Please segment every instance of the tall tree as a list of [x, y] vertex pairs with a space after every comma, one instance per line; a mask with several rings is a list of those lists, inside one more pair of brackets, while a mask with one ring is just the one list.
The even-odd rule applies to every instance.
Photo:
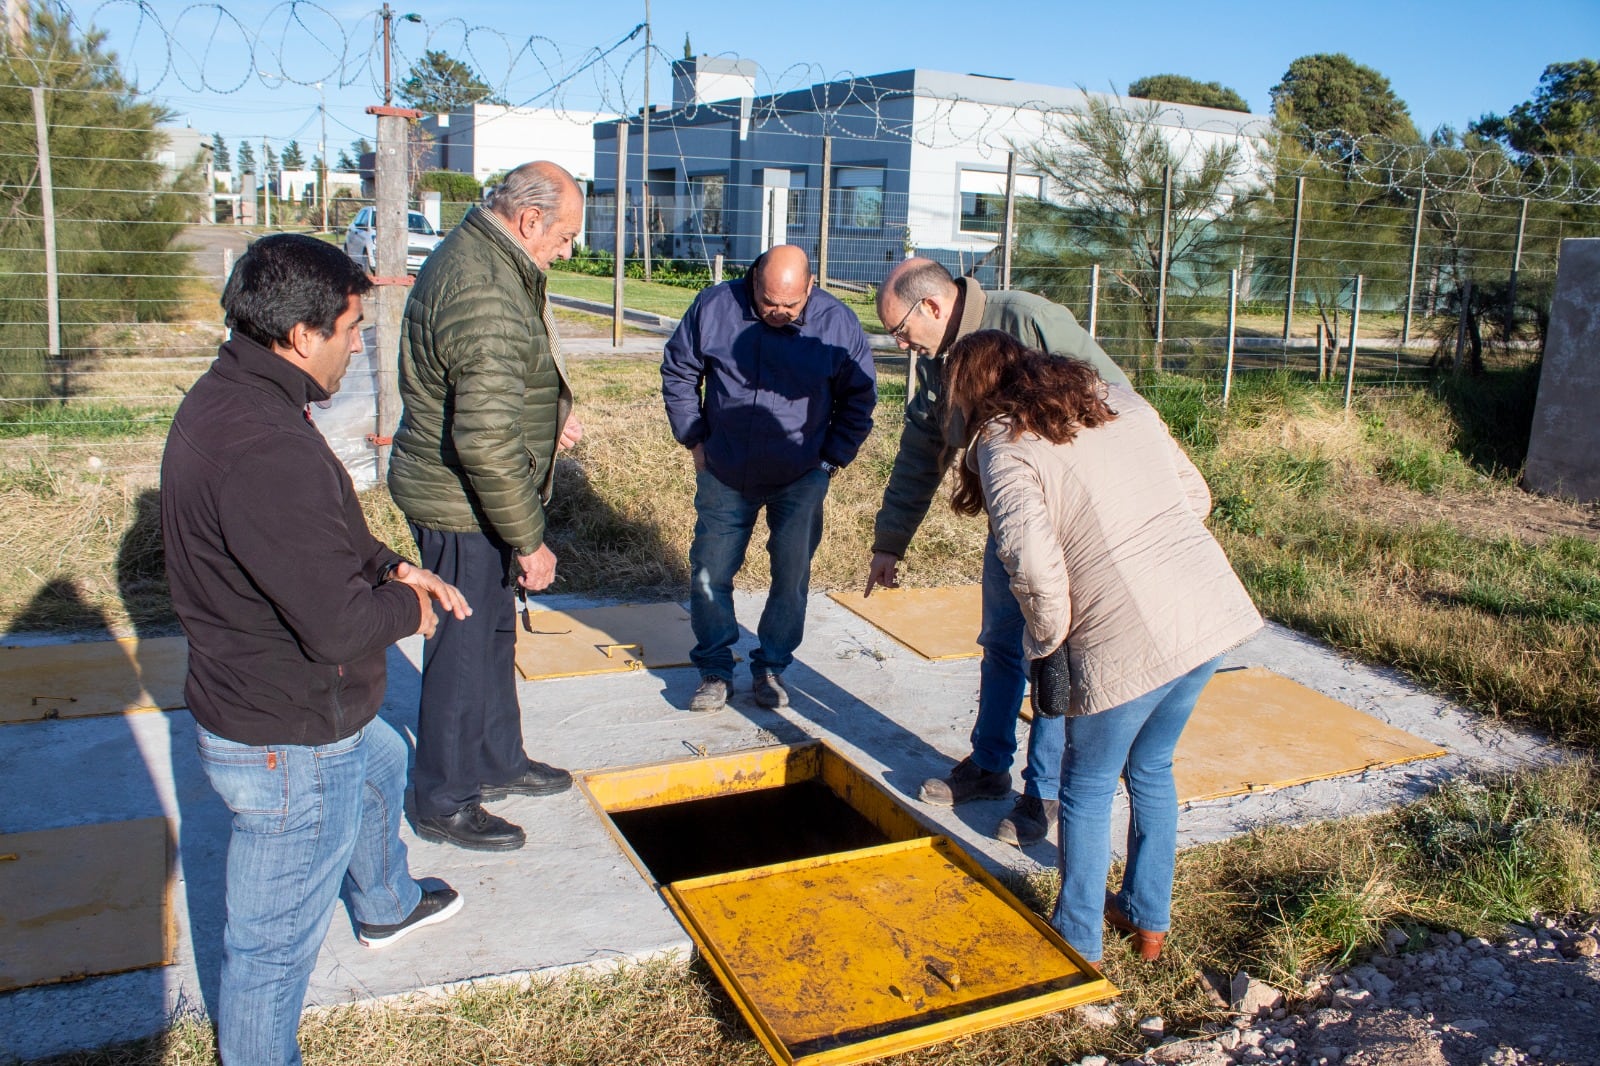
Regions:
[[1305, 146], [1335, 160], [1349, 162], [1355, 160], [1359, 138], [1371, 135], [1414, 141], [1416, 134], [1405, 103], [1395, 94], [1387, 78], [1376, 70], [1357, 63], [1343, 53], [1303, 55], [1292, 62], [1280, 82], [1270, 90], [1275, 116], [1281, 129], [1293, 132]]
[[1042, 173], [1060, 202], [1019, 202], [1019, 239], [1012, 264], [1021, 286], [1069, 304], [1079, 304], [1081, 291], [1069, 268], [1101, 264], [1104, 282], [1121, 297], [1110, 302], [1135, 309], [1134, 338], [1156, 336], [1161, 270], [1164, 175], [1170, 167], [1172, 181], [1167, 282], [1172, 293], [1189, 293], [1209, 284], [1239, 256], [1242, 228], [1259, 184], [1250, 147], [1244, 141], [1215, 139], [1205, 149], [1159, 123], [1161, 105], [1153, 102], [1126, 103], [1091, 97], [1084, 112], [1050, 121], [1045, 136], [1023, 154], [1028, 164]]
[[1523, 155], [1558, 155], [1600, 157], [1600, 64], [1591, 58], [1572, 62], [1551, 64], [1545, 68], [1538, 87], [1531, 99], [1517, 105], [1504, 117], [1489, 113], [1470, 125], [1470, 132], [1499, 141], [1513, 151]]
[[243, 139], [239, 142], [239, 146], [236, 156], [240, 174], [256, 172], [256, 160], [253, 147], [249, 139]]
[[337, 162], [337, 169], [344, 171], [356, 171], [360, 169], [360, 160], [363, 155], [373, 151], [372, 145], [365, 138], [361, 137], [352, 142], [348, 150], [341, 150]]
[[[173, 115], [139, 95], [122, 75], [101, 31], [79, 31], [68, 13], [54, 5], [37, 4], [24, 37], [0, 53], [0, 85], [41, 87], [53, 169], [55, 233], [58, 245], [59, 296], [64, 308], [60, 337], [64, 357], [93, 345], [93, 333], [103, 323], [162, 319], [176, 309], [185, 254], [171, 248], [184, 223], [200, 215], [207, 200], [203, 170], [198, 160], [174, 175], [156, 160], [169, 141], [158, 127]], [[38, 397], [53, 379], [46, 371], [46, 281], [42, 198], [30, 92], [11, 88], [0, 94], [0, 397]]]
[[232, 161], [230, 151], [226, 142], [221, 133], [217, 131], [212, 138], [213, 164], [214, 169], [218, 171], [227, 171], [231, 170]]
[[491, 87], [482, 81], [468, 64], [451, 57], [443, 51], [426, 50], [422, 58], [410, 66], [406, 80], [396, 87], [395, 94], [407, 106], [431, 113], [445, 113], [474, 103], [505, 104], [505, 100], [495, 95]]
[[282, 152], [281, 162], [284, 169], [297, 170], [304, 168], [304, 156], [301, 148], [296, 140], [290, 140]]
[[1185, 76], [1172, 74], [1160, 74], [1137, 79], [1128, 86], [1127, 94], [1132, 97], [1245, 112], [1249, 112], [1249, 105], [1236, 91], [1215, 81], [1203, 83]]

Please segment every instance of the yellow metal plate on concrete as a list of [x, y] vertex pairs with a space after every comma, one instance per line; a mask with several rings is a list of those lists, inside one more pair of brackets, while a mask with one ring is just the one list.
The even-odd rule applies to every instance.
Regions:
[[170, 902], [171, 839], [165, 818], [154, 818], [0, 835], [0, 991], [169, 964], [172, 956], [174, 930]]
[[566, 611], [530, 611], [525, 617], [519, 614], [515, 662], [525, 680], [550, 679], [689, 665], [689, 653], [695, 643], [687, 611], [675, 602]]
[[29, 646], [0, 646], [0, 725], [50, 719], [174, 709], [186, 705], [183, 692], [187, 659], [186, 641], [181, 636]]
[[832, 592], [829, 597], [925, 658], [939, 660], [977, 657], [982, 653], [976, 641], [981, 627], [981, 585], [973, 585], [919, 589], [876, 589], [870, 597], [863, 597], [859, 591]]
[[1255, 667], [1218, 672], [1203, 692], [1178, 745], [1173, 762], [1180, 801], [1189, 802], [1287, 786], [1445, 755], [1445, 750], [1266, 669]]
[[869, 849], [678, 882], [668, 886], [668, 899], [775, 1061], [811, 1065], [857, 1063], [1115, 995], [1116, 990], [1053, 932], [947, 839], [923, 838]]

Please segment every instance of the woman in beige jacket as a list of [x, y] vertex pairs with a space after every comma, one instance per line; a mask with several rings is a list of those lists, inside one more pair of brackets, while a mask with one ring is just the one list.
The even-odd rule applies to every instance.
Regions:
[[[1051, 923], [1086, 960], [1098, 963], [1102, 953], [1102, 917], [1130, 937], [1143, 958], [1155, 959], [1169, 927], [1178, 811], [1171, 756], [1196, 701], [1224, 653], [1256, 632], [1263, 622], [1203, 520], [1210, 508], [1210, 490], [1153, 408], [1129, 388], [1105, 384], [1088, 365], [1030, 350], [1000, 331], [981, 331], [958, 341], [946, 358], [947, 418], [963, 420], [970, 436], [953, 505], [962, 513], [985, 512], [1026, 622], [1025, 655], [1031, 660], [1036, 713], [1067, 714], [1060, 801], [1061, 890]], [[1111, 812], [1119, 775], [1127, 783], [1131, 810], [1121, 891], [1106, 892]]]

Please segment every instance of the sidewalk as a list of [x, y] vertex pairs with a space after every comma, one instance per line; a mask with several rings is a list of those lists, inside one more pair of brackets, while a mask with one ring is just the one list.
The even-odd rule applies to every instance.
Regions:
[[[978, 660], [925, 661], [822, 595], [811, 599], [807, 636], [786, 679], [794, 704], [780, 713], [755, 708], [743, 669], [732, 705], [717, 713], [692, 715], [682, 710], [699, 678], [687, 668], [518, 684], [529, 754], [577, 771], [658, 761], [821, 737], [894, 792], [914, 798], [922, 779], [940, 774], [967, 752], [978, 683]], [[0, 726], [0, 833], [165, 815], [177, 831], [179, 879], [172, 900], [178, 947], [172, 966], [0, 994], [0, 1059], [37, 1057], [144, 1035], [161, 1028], [175, 1011], [202, 1011], [215, 989], [219, 963], [227, 816], [198, 765], [191, 716], [181, 711]], [[460, 916], [382, 953], [361, 949], [340, 905], [308, 990], [308, 1005], [325, 1005], [439, 988], [469, 979], [542, 973], [690, 950], [688, 938], [576, 789], [560, 796], [499, 802], [493, 808], [527, 828], [528, 846], [501, 856], [417, 841], [406, 829], [414, 875], [443, 877], [464, 894]], [[1183, 846], [1227, 838], [1259, 825], [1349, 816], [1393, 806], [1471, 768], [1513, 768], [1558, 758], [1559, 751], [1472, 718], [1390, 673], [1359, 665], [1285, 629], [1273, 627], [1228, 657], [1230, 665], [1261, 665], [1448, 749], [1449, 756], [1365, 774], [1192, 805], [1179, 821]], [[908, 799], [990, 868], [1024, 869], [1055, 862], [1051, 841], [1021, 852], [988, 836], [1010, 805], [1002, 799], [952, 809], [923, 806]], [[383, 715], [404, 731], [414, 731], [421, 643], [412, 637], [390, 652], [390, 683]], [[741, 652], [747, 656], [762, 597], [740, 594]], [[570, 596], [540, 599], [556, 609], [602, 605]]]

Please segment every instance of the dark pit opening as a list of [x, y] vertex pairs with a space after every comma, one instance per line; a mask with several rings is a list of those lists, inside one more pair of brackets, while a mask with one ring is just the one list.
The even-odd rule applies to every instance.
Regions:
[[886, 844], [890, 838], [820, 781], [812, 779], [776, 788], [726, 795], [628, 811], [612, 811], [609, 817], [659, 884]]

